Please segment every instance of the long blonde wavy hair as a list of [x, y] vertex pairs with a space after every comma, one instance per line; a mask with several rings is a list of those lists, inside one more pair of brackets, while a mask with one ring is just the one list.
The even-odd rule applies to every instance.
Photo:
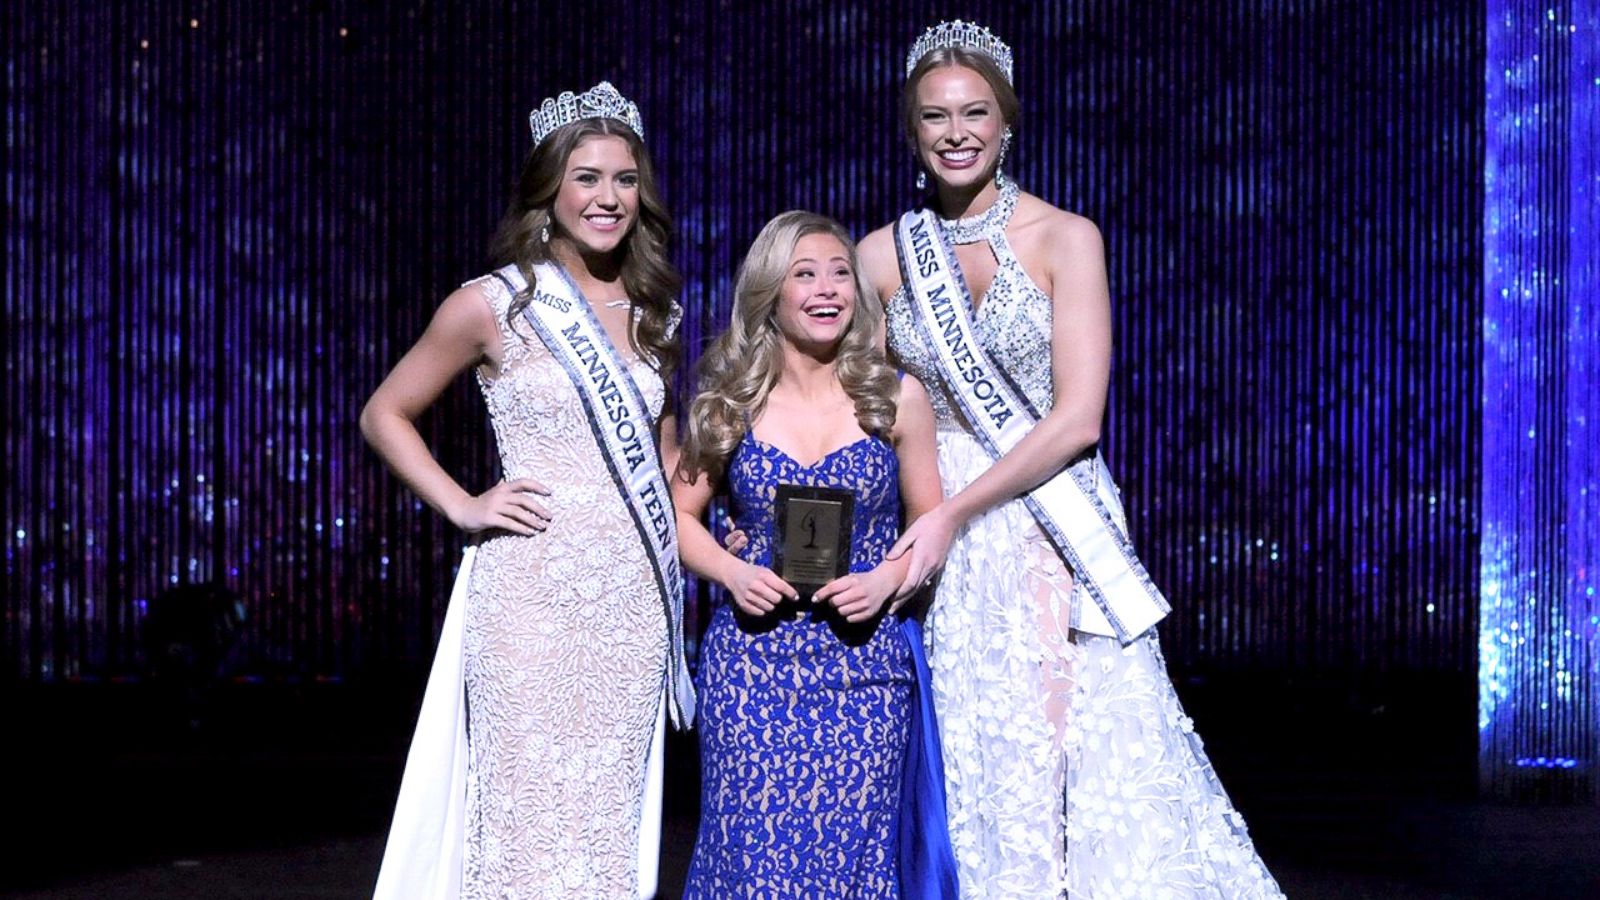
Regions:
[[783, 366], [783, 343], [776, 324], [776, 309], [796, 245], [805, 236], [822, 233], [836, 238], [845, 247], [854, 276], [856, 297], [852, 319], [840, 341], [834, 363], [836, 377], [854, 404], [857, 420], [864, 432], [887, 440], [895, 422], [898, 385], [894, 370], [887, 364], [876, 338], [884, 317], [881, 302], [862, 271], [854, 242], [838, 221], [807, 211], [790, 211], [777, 215], [761, 229], [742, 264], [737, 279], [730, 325], [705, 352], [697, 366], [699, 390], [689, 408], [679, 474], [691, 480], [703, 474], [719, 479], [735, 448], [765, 405], [769, 393], [779, 380]]

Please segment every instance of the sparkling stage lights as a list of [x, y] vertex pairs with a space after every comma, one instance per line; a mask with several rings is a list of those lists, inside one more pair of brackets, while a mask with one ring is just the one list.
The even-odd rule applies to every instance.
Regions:
[[1482, 516], [1479, 645], [1480, 781], [1487, 792], [1509, 798], [1535, 795], [1568, 799], [1595, 798], [1600, 730], [1600, 622], [1594, 589], [1600, 570], [1600, 437], [1590, 425], [1600, 425], [1600, 324], [1594, 308], [1600, 292], [1595, 245], [1600, 227], [1600, 2], [1585, 0], [1553, 4], [1489, 2], [1486, 20]]

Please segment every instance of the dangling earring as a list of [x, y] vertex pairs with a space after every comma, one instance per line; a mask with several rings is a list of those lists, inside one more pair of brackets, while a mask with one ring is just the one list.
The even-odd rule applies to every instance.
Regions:
[[550, 239], [550, 233], [548, 223], [542, 226], [539, 235], [541, 243], [548, 243]]
[[920, 192], [925, 192], [927, 189], [927, 172], [919, 167], [916, 175], [915, 182], [916, 189]]
[[1009, 126], [1004, 129], [1002, 137], [1002, 144], [997, 161], [996, 170], [998, 173], [1003, 165], [1012, 143], [1012, 132]]

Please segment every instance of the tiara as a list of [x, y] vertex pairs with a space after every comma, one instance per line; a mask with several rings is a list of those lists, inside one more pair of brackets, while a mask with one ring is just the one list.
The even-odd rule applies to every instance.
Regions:
[[626, 123], [642, 140], [643, 136], [642, 120], [637, 105], [628, 100], [608, 81], [602, 81], [581, 95], [567, 90], [555, 97], [545, 99], [541, 105], [529, 113], [529, 123], [535, 147], [552, 133], [563, 126], [588, 118], [610, 118]]
[[906, 58], [905, 73], [908, 77], [923, 57], [933, 50], [948, 47], [960, 47], [973, 49], [990, 57], [1001, 69], [1008, 83], [1012, 83], [1013, 64], [1012, 49], [997, 36], [986, 28], [975, 23], [956, 20], [949, 22], [942, 22], [927, 29], [912, 46]]

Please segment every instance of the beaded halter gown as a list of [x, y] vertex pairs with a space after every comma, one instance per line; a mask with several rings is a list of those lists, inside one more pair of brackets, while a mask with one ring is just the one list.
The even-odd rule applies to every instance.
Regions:
[[[495, 278], [476, 281], [502, 332], [503, 360], [498, 377], [478, 379], [494, 426], [505, 479], [535, 478], [553, 489], [543, 501], [553, 515], [548, 531], [527, 537], [500, 532], [482, 542], [470, 577], [465, 621], [464, 666], [468, 712], [468, 754], [464, 898], [616, 898], [638, 896], [638, 836], [647, 757], [663, 691], [668, 636], [665, 613], [648, 559], [617, 486], [612, 482], [579, 398], [566, 372], [522, 319], [507, 324], [511, 293]], [[618, 347], [654, 418], [659, 416], [665, 395], [661, 379], [624, 344]]]
[[[955, 537], [925, 624], [927, 654], [943, 744], [950, 829], [963, 897], [975, 898], [1270, 897], [1281, 896], [1210, 764], [1171, 686], [1154, 630], [1124, 649], [1115, 638], [1073, 631], [1072, 605], [1093, 602], [1074, 588], [1072, 576], [1021, 500], [1012, 500], [972, 520]], [[1002, 177], [1001, 197], [983, 216], [944, 225], [953, 243], [988, 242], [999, 268], [973, 316], [974, 332], [986, 352], [1007, 369], [1041, 415], [1051, 410], [1051, 300], [1027, 275], [1003, 233], [1017, 202], [1017, 185]], [[963, 489], [993, 464], [940, 380], [933, 351], [920, 342], [903, 285], [887, 301], [888, 347], [899, 363], [928, 387], [937, 420], [938, 463], [947, 497]]]

